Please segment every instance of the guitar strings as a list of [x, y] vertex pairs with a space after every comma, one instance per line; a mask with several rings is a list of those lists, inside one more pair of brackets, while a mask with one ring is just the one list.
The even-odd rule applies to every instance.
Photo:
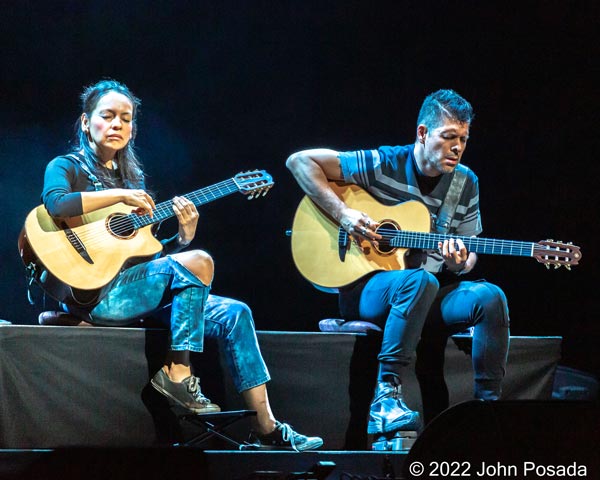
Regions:
[[[493, 239], [482, 237], [474, 237], [456, 236], [425, 232], [415, 232], [402, 230], [388, 229], [378, 229], [377, 232], [383, 236], [384, 243], [389, 245], [396, 239], [400, 239], [404, 240], [399, 248], [424, 248], [423, 243], [431, 245], [430, 249], [437, 249], [437, 243], [449, 238], [460, 239], [470, 247], [474, 246], [480, 248], [479, 253], [490, 253], [510, 251], [510, 252], [517, 251], [522, 254], [526, 253], [528, 257], [533, 255], [534, 249], [537, 244], [533, 242], [518, 241], [514, 240]], [[565, 251], [558, 248], [545, 247], [544, 254], [547, 248], [547, 254], [552, 255]]]
[[[116, 233], [122, 233], [129, 229], [132, 223], [145, 223], [149, 224], [157, 222], [156, 218], [163, 219], [162, 216], [170, 216], [174, 215], [172, 208], [173, 203], [171, 199], [157, 205], [153, 212], [155, 218], [150, 218], [149, 214], [138, 215], [134, 212], [121, 214], [119, 218], [110, 224]], [[211, 195], [205, 194], [201, 191], [193, 192], [183, 196], [191, 200], [196, 206], [225, 195], [235, 190], [235, 188], [228, 188], [224, 193], [222, 188], [217, 188], [217, 186], [211, 186], [207, 190], [218, 191], [218, 194], [212, 193]], [[116, 230], [121, 227], [124, 227], [124, 230]]]
[[[267, 187], [269, 183], [265, 177], [264, 173], [260, 171], [251, 171], [236, 175], [236, 177], [222, 181], [216, 184], [192, 192], [183, 196], [191, 201], [197, 206], [204, 204], [242, 189], [235, 180], [244, 180], [247, 189], [249, 182], [252, 186], [248, 192], [255, 192]], [[172, 200], [168, 200], [157, 205], [153, 212], [155, 215], [151, 218], [149, 214], [139, 215], [132, 213], [120, 215], [110, 223], [111, 231], [118, 235], [161, 221], [174, 215]], [[95, 245], [95, 241], [103, 239], [106, 233], [106, 228], [103, 226], [95, 231], [81, 232], [80, 240], [88, 245]]]
[[[160, 221], [175, 215], [172, 209], [173, 204], [172, 200], [168, 200], [157, 205], [153, 211], [154, 215], [152, 219], [148, 214], [138, 215], [135, 213], [124, 213], [110, 223], [110, 230], [117, 235], [121, 235], [133, 229], [136, 230], [143, 227]], [[197, 206], [204, 204], [238, 190], [238, 186], [233, 179], [228, 179], [211, 186], [192, 192], [183, 196], [191, 201]], [[98, 221], [84, 225], [87, 229], [81, 232], [76, 232], [81, 242], [86, 246], [93, 246], [104, 239], [107, 232], [106, 222], [102, 221]]]
[[461, 240], [466, 244], [473, 244], [479, 246], [499, 244], [508, 245], [514, 248], [518, 246], [523, 247], [531, 247], [532, 242], [528, 242], [512, 240], [496, 239], [491, 239], [483, 237], [475, 237], [457, 236], [425, 232], [419, 232], [400, 230], [393, 230], [381, 229], [376, 232], [383, 235], [385, 239], [391, 241], [398, 238], [413, 242], [420, 241], [420, 244], [427, 243], [433, 245], [437, 248], [437, 242], [452, 238]]

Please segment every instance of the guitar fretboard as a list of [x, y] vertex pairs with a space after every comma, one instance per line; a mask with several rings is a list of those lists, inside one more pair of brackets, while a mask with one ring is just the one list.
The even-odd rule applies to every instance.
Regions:
[[[190, 193], [181, 196], [186, 198], [192, 202], [196, 207], [213, 201], [236, 192], [240, 189], [233, 179], [228, 179], [208, 187], [202, 188]], [[127, 215], [132, 223], [134, 228], [137, 229], [160, 222], [175, 215], [173, 208], [173, 201], [169, 200], [157, 204], [152, 217], [148, 214], [139, 215], [132, 213]]]
[[[378, 230], [379, 233], [389, 240], [390, 246], [398, 248], [414, 248], [434, 250], [438, 250], [438, 243], [450, 238], [462, 240], [467, 250], [476, 253], [519, 256], [532, 257], [537, 243], [529, 242], [517, 241], [493, 239], [474, 237], [452, 236], [441, 234], [404, 231], [384, 231]], [[552, 249], [548, 247], [548, 254], [551, 254]]]

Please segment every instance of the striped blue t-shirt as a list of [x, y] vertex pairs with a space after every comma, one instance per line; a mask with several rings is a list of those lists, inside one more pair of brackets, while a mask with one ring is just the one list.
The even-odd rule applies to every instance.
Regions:
[[[420, 175], [413, 152], [414, 144], [404, 146], [382, 146], [377, 149], [340, 152], [339, 156], [344, 182], [356, 184], [366, 190], [376, 199], [385, 205], [394, 205], [407, 201], [416, 200], [425, 204], [433, 218], [438, 214], [451, 182], [453, 174], [445, 174], [438, 177], [425, 177]], [[471, 169], [465, 167], [467, 179], [448, 233], [452, 235], [470, 236], [479, 235], [482, 231], [477, 177]], [[433, 273], [441, 270], [444, 261], [438, 251], [427, 251], [429, 257], [424, 268]]]

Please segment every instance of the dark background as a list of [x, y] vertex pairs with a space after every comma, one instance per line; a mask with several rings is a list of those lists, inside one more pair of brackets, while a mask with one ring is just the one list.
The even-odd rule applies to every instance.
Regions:
[[480, 256], [480, 274], [504, 288], [510, 303], [513, 335], [563, 335], [565, 365], [600, 374], [597, 346], [600, 336], [595, 277], [597, 233], [598, 121], [598, 2], [376, 2], [325, 1], [151, 2], [132, 0], [120, 2], [50, 1], [1, 2], [0, 167], [4, 218], [2, 223], [0, 317], [18, 324], [35, 324], [43, 303], [30, 307], [16, 240], [26, 214], [39, 203], [44, 167], [51, 158], [67, 151], [78, 114], [81, 88], [107, 76], [125, 82], [143, 101], [137, 144], [149, 177], [148, 182], [160, 201], [214, 183], [245, 169], [267, 169], [277, 183], [268, 196], [249, 203], [239, 194], [201, 208], [201, 228], [192, 246], [208, 250], [217, 261], [213, 292], [244, 300], [253, 308], [258, 330], [316, 330], [318, 320], [337, 313], [336, 297], [316, 291], [295, 271], [286, 234], [302, 194], [283, 164], [288, 155], [303, 148], [326, 147], [343, 150], [413, 142], [416, 116], [424, 96], [439, 88], [453, 88], [470, 100], [477, 112], [464, 162], [479, 175], [485, 237], [532, 241], [554, 238], [582, 246], [582, 264], [572, 270], [549, 271], [531, 258]]

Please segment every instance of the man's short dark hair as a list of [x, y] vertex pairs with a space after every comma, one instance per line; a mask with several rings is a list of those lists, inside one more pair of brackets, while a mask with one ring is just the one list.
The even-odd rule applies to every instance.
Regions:
[[428, 95], [425, 99], [420, 110], [417, 121], [417, 126], [421, 124], [425, 125], [429, 129], [433, 129], [437, 127], [446, 119], [471, 124], [474, 117], [473, 109], [470, 103], [453, 90], [449, 89], [442, 89]]

